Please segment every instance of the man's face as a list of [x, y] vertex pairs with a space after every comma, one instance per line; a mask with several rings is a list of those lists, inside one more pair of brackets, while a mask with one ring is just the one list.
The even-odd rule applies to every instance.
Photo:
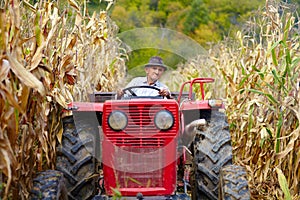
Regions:
[[145, 69], [147, 77], [148, 82], [154, 83], [155, 82], [161, 77], [164, 71], [165, 71], [163, 67], [159, 66], [149, 66], [151, 67], [146, 67]]

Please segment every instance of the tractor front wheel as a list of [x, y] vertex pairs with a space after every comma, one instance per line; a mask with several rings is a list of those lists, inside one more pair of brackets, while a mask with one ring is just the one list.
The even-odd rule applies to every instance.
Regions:
[[231, 139], [228, 126], [227, 120], [225, 114], [217, 111], [212, 111], [211, 116], [212, 117], [208, 120], [208, 124], [200, 129], [195, 129], [195, 138], [193, 143], [194, 165], [194, 170], [191, 182], [193, 186], [192, 197], [193, 200], [202, 200], [210, 199], [214, 200], [218, 199], [219, 185], [219, 174], [220, 170], [223, 166], [232, 165], [232, 152]]
[[250, 193], [245, 169], [241, 166], [234, 165], [230, 165], [221, 169], [220, 174], [220, 184], [219, 191], [220, 189], [219, 195], [221, 199], [228, 200], [249, 200], [250, 198]]
[[58, 171], [52, 170], [49, 170], [38, 173], [38, 175], [33, 181], [33, 188], [31, 192], [31, 198], [32, 200], [51, 199], [57, 199], [66, 200], [68, 199], [67, 195], [67, 191], [65, 186], [64, 183], [64, 178], [62, 173]]
[[74, 116], [64, 119], [64, 131], [62, 137], [62, 142], [58, 146], [57, 150], [56, 169], [59, 171], [63, 172], [66, 181], [65, 182], [68, 191], [68, 195], [69, 199], [74, 199], [79, 200], [90, 199], [96, 194], [97, 166], [96, 149], [95, 147], [97, 142], [99, 142], [99, 136], [98, 125], [97, 121], [93, 122], [94, 116], [90, 113], [91, 117], [88, 113], [74, 113], [78, 115], [74, 121]]

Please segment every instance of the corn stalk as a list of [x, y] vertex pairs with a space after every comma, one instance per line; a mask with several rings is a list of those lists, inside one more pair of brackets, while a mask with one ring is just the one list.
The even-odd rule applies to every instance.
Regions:
[[[68, 103], [74, 100], [88, 100], [88, 93], [97, 90], [112, 91], [118, 84], [118, 77], [125, 77], [125, 66], [123, 56], [119, 50], [119, 43], [115, 36], [117, 28], [107, 15], [107, 11], [100, 11], [89, 17], [85, 5], [81, 6], [77, 1], [69, 0], [62, 10], [56, 2], [48, 1], [39, 1], [35, 6], [26, 1], [12, 0], [1, 2], [0, 19], [0, 118], [1, 123], [0, 128], [0, 196], [4, 199], [28, 199], [32, 180], [37, 171], [54, 168], [56, 152], [56, 143], [60, 140], [62, 132], [61, 120], [62, 114], [62, 109], [66, 107]], [[91, 82], [95, 85], [91, 89]]]
[[236, 33], [236, 38], [228, 38], [208, 50], [209, 56], [200, 56], [178, 67], [176, 71], [167, 75], [170, 88], [175, 91], [179, 89], [181, 83], [196, 77], [215, 77], [216, 83], [206, 88], [206, 98], [224, 98], [226, 105], [226, 110], [232, 135], [232, 144], [234, 148], [235, 162], [245, 166], [248, 170], [249, 182], [251, 187], [252, 199], [299, 199], [300, 181], [300, 150], [299, 129], [300, 111], [299, 102], [300, 98], [299, 85], [300, 78], [299, 39], [299, 25], [296, 19], [295, 9], [292, 5], [275, 3], [267, 0], [264, 9], [257, 12], [247, 23], [244, 29]]
[[[253, 199], [283, 199], [288, 187], [294, 199], [299, 198], [299, 182], [300, 178], [299, 163], [300, 157], [299, 122], [300, 118], [299, 95], [300, 66], [299, 61], [299, 43], [298, 26], [292, 9], [287, 5], [271, 3], [267, 0], [265, 10], [254, 16], [248, 23], [246, 29], [237, 33], [236, 40], [225, 42], [216, 47], [216, 55], [212, 50], [212, 55], [217, 67], [222, 73], [227, 86], [227, 111], [234, 145], [235, 161], [243, 165], [248, 169]], [[278, 177], [275, 169], [281, 170], [287, 181], [283, 191], [283, 185], [278, 183]]]

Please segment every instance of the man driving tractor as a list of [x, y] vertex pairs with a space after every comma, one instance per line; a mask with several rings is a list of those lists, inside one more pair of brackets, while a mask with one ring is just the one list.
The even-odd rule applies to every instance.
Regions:
[[[152, 86], [156, 87], [161, 90], [159, 91], [152, 90], [148, 88], [138, 88], [132, 89], [134, 93], [138, 96], [156, 96], [158, 95], [169, 98], [171, 94], [167, 86], [159, 81], [162, 75], [167, 69], [166, 65], [164, 65], [162, 58], [158, 56], [154, 56], [150, 58], [149, 63], [148, 62], [145, 66], [146, 77], [137, 77], [133, 79], [129, 82], [125, 88], [136, 86]], [[124, 95], [124, 91], [119, 89], [118, 94], [118, 98], [119, 98]]]

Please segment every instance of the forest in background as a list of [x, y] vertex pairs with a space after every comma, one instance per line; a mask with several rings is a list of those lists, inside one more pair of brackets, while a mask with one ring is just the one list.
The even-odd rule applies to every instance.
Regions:
[[[125, 77], [126, 69], [125, 63], [127, 54], [117, 41], [118, 28], [108, 15], [106, 9], [89, 14], [87, 10], [87, 3], [70, 0], [61, 5], [51, 2], [41, 1], [37, 3], [14, 0], [10, 1], [1, 1], [0, 34], [0, 95], [0, 167], [1, 173], [0, 196], [4, 199], [28, 198], [33, 179], [38, 171], [55, 168], [56, 143], [60, 141], [62, 130], [60, 120], [62, 108], [65, 108], [66, 104], [74, 99], [83, 101], [88, 100], [87, 95], [93, 89], [100, 91], [115, 91], [121, 78]], [[256, 12], [245, 22], [246, 26], [210, 46], [208, 50], [209, 59], [215, 61], [208, 67], [212, 71], [203, 70], [203, 65], [207, 64], [206, 60], [200, 57], [188, 61], [169, 74], [169, 87], [176, 90], [182, 81], [205, 74], [218, 78], [219, 87], [214, 87], [216, 93], [224, 93], [227, 108], [226, 112], [229, 121], [236, 162], [246, 167], [253, 199], [299, 199], [300, 159], [299, 122], [300, 118], [299, 95], [299, 26], [296, 10], [293, 5], [266, 0], [262, 9]], [[105, 6], [112, 8], [114, 2], [107, 0]], [[91, 88], [91, 82], [95, 88]]]
[[[194, 40], [201, 45], [207, 50], [216, 43], [228, 37], [234, 37], [237, 31], [243, 29], [247, 21], [260, 9], [264, 8], [265, 2], [260, 0], [244, 1], [242, 3], [238, 0], [151, 0], [117, 0], [112, 6], [109, 11], [109, 15], [119, 28], [119, 33], [136, 28], [147, 27], [157, 27], [166, 28], [183, 33]], [[142, 49], [130, 52], [129, 59], [126, 64], [129, 69], [144, 65], [151, 55], [159, 55], [164, 58], [166, 64], [172, 68], [175, 69], [179, 63], [188, 61], [178, 55], [174, 54], [170, 55], [170, 52], [162, 51], [155, 49]], [[289, 7], [295, 10], [299, 10], [300, 0], [284, 0], [280, 2], [289, 3]], [[130, 72], [132, 76], [139, 76], [144, 72], [140, 68]], [[89, 4], [91, 8], [99, 7], [99, 1], [95, 0], [91, 0]]]
[[[113, 21], [115, 21], [121, 32], [135, 28], [146, 27], [158, 27], [171, 29], [185, 34], [193, 39], [205, 48], [208, 49], [211, 44], [221, 40], [229, 35], [232, 35], [245, 20], [249, 17], [251, 13], [264, 5], [264, 2], [259, 0], [247, 1], [240, 3], [236, 0], [195, 0], [191, 1], [187, 0], [136, 0], [132, 1], [128, 0], [118, 0], [112, 8], [110, 15]], [[166, 64], [172, 68], [176, 68], [178, 63], [185, 62], [184, 58], [174, 54], [171, 56], [169, 52], [159, 51], [156, 49], [144, 49], [131, 52], [127, 65], [129, 69], [143, 65], [150, 55], [159, 55], [164, 59]], [[140, 71], [134, 71], [132, 75], [133, 76], [141, 75]]]
[[135, 28], [152, 26], [172, 29], [183, 33], [194, 39], [202, 45], [204, 45], [209, 42], [215, 42], [233, 33], [239, 25], [248, 19], [251, 13], [264, 5], [263, 1], [256, 0], [249, 2], [240, 3], [236, 0], [195, 0], [191, 1], [183, 0], [118, 0], [112, 8], [110, 13], [111, 17], [117, 24], [121, 32], [124, 31]]

